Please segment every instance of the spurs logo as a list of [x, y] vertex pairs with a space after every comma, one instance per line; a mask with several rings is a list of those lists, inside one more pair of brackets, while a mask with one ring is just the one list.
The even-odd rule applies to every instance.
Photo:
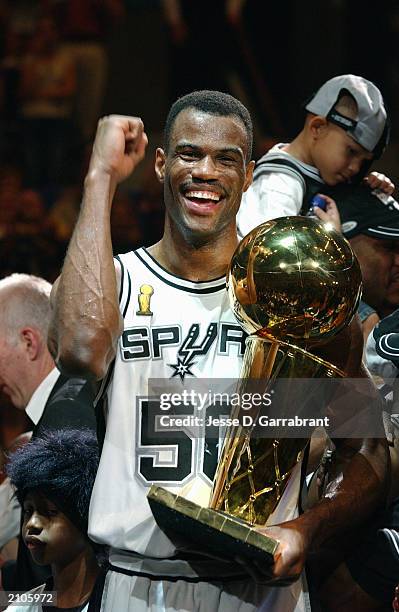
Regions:
[[150, 305], [151, 297], [155, 291], [151, 285], [143, 284], [140, 288], [140, 292], [138, 296], [139, 310], [136, 311], [136, 314], [142, 316], [152, 316], [153, 314], [150, 309]]
[[[217, 341], [217, 355], [222, 356], [227, 356], [231, 354], [231, 350], [240, 357], [244, 354], [246, 334], [238, 324], [227, 322], [215, 322], [208, 324], [206, 332], [202, 340], [198, 342], [201, 324], [190, 324], [189, 331], [182, 339], [181, 324], [153, 326], [146, 325], [145, 323], [126, 328], [123, 332], [121, 338], [121, 345], [122, 357], [124, 361], [153, 359], [158, 360], [164, 360], [165, 364], [174, 370], [174, 376], [194, 375], [190, 370], [196, 357], [200, 360], [212, 347], [213, 343]], [[178, 363], [169, 363], [176, 359]]]
[[195, 357], [206, 354], [217, 337], [217, 323], [211, 323], [208, 328], [205, 336], [199, 344], [194, 344], [197, 342], [200, 330], [199, 324], [193, 324], [190, 329], [177, 354], [177, 364], [168, 364], [174, 371], [172, 377], [179, 376], [182, 381], [186, 375], [195, 376], [191, 370], [191, 369], [196, 363], [194, 360]]

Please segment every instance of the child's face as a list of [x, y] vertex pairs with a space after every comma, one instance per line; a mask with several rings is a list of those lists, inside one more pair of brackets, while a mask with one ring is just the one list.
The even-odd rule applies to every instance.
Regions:
[[314, 164], [318, 169], [325, 183], [332, 186], [349, 181], [357, 175], [361, 169], [364, 162], [373, 159], [373, 155], [356, 142], [341, 128], [331, 123], [327, 123], [324, 130], [319, 134], [313, 145], [312, 155]]
[[26, 496], [23, 506], [23, 522], [22, 533], [24, 541], [36, 563], [40, 565], [54, 565], [62, 567], [68, 564], [82, 552], [87, 546], [87, 540], [84, 536], [65, 515], [58, 508], [55, 504], [39, 492], [31, 492]]

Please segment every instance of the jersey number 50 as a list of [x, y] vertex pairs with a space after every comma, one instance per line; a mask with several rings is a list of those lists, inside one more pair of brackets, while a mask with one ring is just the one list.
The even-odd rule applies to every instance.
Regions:
[[[205, 411], [196, 411], [193, 407], [185, 406], [174, 407], [172, 413], [162, 411], [158, 400], [139, 398], [137, 404], [137, 421], [139, 425], [137, 429], [136, 454], [136, 472], [139, 477], [147, 486], [154, 483], [165, 484], [182, 484], [198, 476], [211, 483], [215, 475], [220, 447], [223, 441], [224, 431], [213, 425], [205, 427], [205, 422], [211, 417], [225, 417], [229, 415], [230, 410], [228, 405], [208, 406]], [[184, 420], [184, 424], [173, 425], [179, 418]]]

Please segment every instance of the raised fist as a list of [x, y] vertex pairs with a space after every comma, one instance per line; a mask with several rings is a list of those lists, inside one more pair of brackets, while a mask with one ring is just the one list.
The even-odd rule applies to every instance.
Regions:
[[127, 178], [143, 158], [148, 141], [148, 139], [144, 131], [144, 125], [140, 118], [118, 115], [110, 115], [99, 120], [90, 163], [90, 170], [100, 171], [108, 174], [118, 183]]

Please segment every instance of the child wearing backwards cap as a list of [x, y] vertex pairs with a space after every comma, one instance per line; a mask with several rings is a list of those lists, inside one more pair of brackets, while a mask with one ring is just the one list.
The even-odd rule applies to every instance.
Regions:
[[[51, 431], [41, 437], [37, 437], [11, 456], [7, 469], [12, 484], [16, 490], [16, 495], [23, 508], [23, 521], [22, 532], [23, 538], [35, 562], [41, 565], [51, 565], [52, 576], [46, 583], [29, 592], [30, 598], [21, 598], [21, 606], [9, 606], [9, 612], [40, 612], [44, 610], [72, 609], [76, 612], [86, 612], [94, 598], [102, 597], [96, 592], [102, 590], [103, 574], [99, 569], [94, 549], [87, 536], [87, 528], [90, 497], [98, 465], [98, 447], [95, 435], [88, 430], [69, 430]], [[55, 591], [57, 598], [56, 607], [48, 607], [40, 602], [39, 594], [43, 594]]]
[[[373, 83], [361, 77], [353, 75], [344, 75], [328, 80], [306, 104], [307, 113], [303, 129], [293, 141], [287, 144], [277, 144], [257, 162], [254, 173], [254, 181], [243, 197], [237, 220], [239, 233], [242, 237], [255, 227], [269, 219], [289, 215], [298, 215], [307, 211], [312, 197], [327, 186], [334, 187], [341, 183], [355, 182], [364, 177], [373, 160], [380, 157], [388, 141], [388, 129], [387, 116], [381, 93]], [[370, 187], [381, 189], [387, 193], [392, 193], [394, 187], [390, 180], [382, 175], [374, 173], [366, 177]], [[327, 213], [315, 207], [317, 216], [323, 220], [339, 222], [333, 200], [327, 198]]]

